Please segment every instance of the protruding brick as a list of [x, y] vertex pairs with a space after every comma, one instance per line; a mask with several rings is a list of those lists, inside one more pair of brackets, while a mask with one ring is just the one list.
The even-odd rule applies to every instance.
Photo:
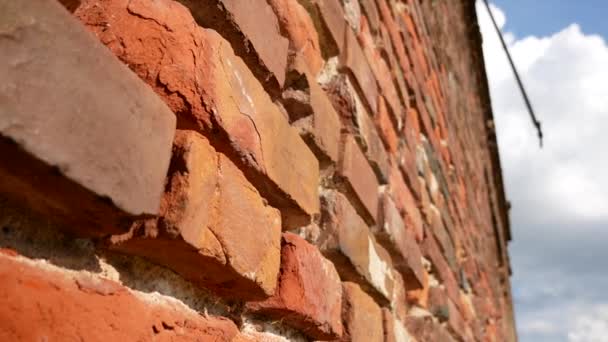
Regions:
[[162, 215], [157, 224], [147, 223], [141, 227], [135, 226], [129, 235], [113, 238], [112, 249], [131, 254], [141, 255], [170, 268], [197, 284], [211, 289], [220, 294], [245, 299], [260, 299], [274, 294], [280, 263], [280, 237], [281, 227], [280, 216], [277, 210], [268, 206], [255, 189], [246, 179], [240, 170], [224, 155], [215, 151], [206, 139], [193, 131], [177, 131], [174, 152], [167, 191], [163, 200]]
[[344, 41], [345, 33], [348, 28], [343, 9], [340, 0], [299, 0], [309, 12], [312, 18], [319, 36], [323, 57], [327, 59], [331, 57], [336, 56], [344, 49]]
[[345, 333], [342, 341], [348, 341], [384, 342], [383, 321], [383, 316], [381, 308], [356, 284], [348, 282], [343, 282], [343, 301], [344, 301], [342, 314], [345, 327]]
[[366, 103], [367, 107], [370, 111], [375, 111], [377, 107], [377, 100], [379, 91], [374, 74], [368, 63], [365, 55], [355, 35], [351, 29], [347, 29], [345, 33], [345, 45], [343, 50], [340, 55], [340, 65], [350, 71], [354, 77], [362, 97]]
[[339, 172], [341, 177], [345, 178], [349, 185], [356, 195], [362, 206], [364, 218], [371, 223], [375, 222], [377, 213], [378, 203], [378, 187], [379, 185], [371, 168], [353, 137], [350, 135], [346, 135], [339, 166]]
[[409, 107], [410, 101], [410, 92], [408, 88], [402, 67], [397, 58], [393, 44], [390, 36], [385, 24], [381, 22], [380, 25], [380, 32], [383, 44], [382, 47], [387, 57], [391, 72], [393, 76], [393, 81], [395, 84], [403, 104]]
[[328, 191], [323, 198], [324, 206], [323, 219], [323, 235], [318, 243], [323, 252], [334, 262], [342, 279], [359, 283], [367, 291], [375, 297], [379, 302], [389, 303], [393, 300], [395, 284], [394, 270], [388, 252], [375, 241], [363, 219], [358, 214], [343, 195], [335, 191]]
[[342, 325], [340, 316], [342, 291], [340, 279], [332, 263], [323, 257], [317, 248], [295, 234], [284, 232], [283, 237], [281, 257], [281, 269], [278, 286], [274, 296], [262, 302], [251, 302], [247, 306], [251, 311], [281, 320], [286, 324], [290, 325], [314, 339], [326, 340], [339, 338], [342, 334]]
[[406, 226], [412, 228], [417, 241], [421, 241], [423, 237], [423, 227], [422, 218], [413, 196], [409, 188], [405, 183], [402, 174], [398, 168], [394, 167], [391, 170], [391, 174], [389, 184], [390, 193], [394, 200], [397, 207], [404, 215]]
[[321, 55], [321, 50], [318, 35], [313, 22], [309, 14], [303, 6], [296, 0], [268, 0], [269, 5], [271, 6], [278, 19], [281, 29], [289, 39], [290, 43], [290, 50], [294, 53], [301, 54], [313, 76], [317, 75], [323, 66], [324, 61]]
[[445, 287], [448, 295], [455, 303], [460, 303], [459, 287], [454, 274], [447, 263], [438, 246], [433, 236], [427, 236], [421, 245], [421, 250], [424, 256], [431, 261], [436, 274]]
[[389, 158], [375, 127], [372, 117], [369, 112], [365, 107], [350, 80], [346, 75], [341, 74], [333, 78], [324, 86], [334, 106], [337, 110], [342, 120], [342, 123], [345, 131], [351, 133], [357, 140], [374, 171], [379, 181], [385, 183], [388, 177], [389, 169]]
[[283, 93], [283, 104], [289, 115], [293, 125], [300, 130], [300, 134], [316, 154], [319, 160], [329, 159], [333, 163], [337, 163], [339, 156], [341, 128], [340, 118], [334, 109], [324, 90], [318, 85], [314, 77], [309, 73], [308, 69], [302, 59], [297, 54], [290, 66], [286, 88]]
[[[385, 98], [391, 113], [395, 116], [395, 119], [400, 118], [403, 110], [397, 90], [393, 81], [391, 72], [386, 62], [377, 48], [368, 26], [367, 20], [362, 20], [361, 30], [358, 37], [361, 43], [364, 54], [369, 64], [371, 70], [379, 86], [379, 91]], [[377, 111], [377, 106], [372, 108]]]
[[57, 1], [2, 1], [2, 37], [0, 41], [0, 72], [3, 84], [0, 88], [0, 139], [0, 193], [35, 209], [49, 218], [59, 220], [78, 235], [99, 236], [126, 231], [132, 218], [157, 215], [170, 157], [171, 143], [175, 129], [175, 116], [157, 96], [100, 44]]
[[424, 284], [424, 273], [426, 272], [422, 264], [422, 256], [419, 247], [415, 240], [413, 232], [411, 228], [406, 227], [397, 208], [387, 192], [382, 194], [376, 235], [380, 243], [388, 249], [391, 254], [395, 267], [403, 274], [406, 286], [408, 290], [413, 290], [422, 288]]
[[10, 257], [0, 254], [0, 277], [2, 284], [0, 288], [2, 328], [0, 332], [0, 341], [66, 341], [75, 340], [98, 341], [208, 341], [225, 342], [232, 341], [238, 333], [238, 329], [230, 319], [201, 315], [183, 305], [152, 294], [137, 294], [115, 282], [83, 272], [66, 271], [42, 262], [38, 262], [20, 257]]
[[202, 131], [224, 152], [234, 155], [232, 159], [238, 161], [246, 175], [271, 204], [281, 210], [284, 226], [291, 227], [306, 224], [319, 209], [317, 190], [319, 173], [318, 162], [314, 155], [270, 98], [242, 60], [234, 54], [229, 44], [214, 31], [200, 28], [194, 21], [187, 9], [174, 1], [160, 0], [152, 2], [140, 0], [86, 0], [76, 13], [120, 59], [126, 63], [160, 95], [178, 115], [179, 126], [192, 127]]
[[441, 214], [439, 210], [432, 204], [430, 205], [431, 221], [430, 225], [431, 231], [437, 241], [440, 248], [447, 261], [451, 268], [456, 268], [457, 266], [456, 254], [454, 244], [450, 232], [446, 228], [443, 222]]
[[371, 29], [372, 33], [375, 33], [379, 31], [380, 20], [379, 15], [378, 9], [376, 5], [375, 0], [361, 0], [361, 5], [363, 10]]
[[374, 120], [376, 124], [379, 129], [380, 135], [388, 151], [392, 154], [397, 153], [399, 147], [399, 143], [400, 139], [397, 133], [397, 131], [389, 114], [386, 105], [384, 98], [381, 95], [378, 101], [378, 110], [375, 115]]
[[236, 54], [242, 58], [267, 91], [274, 97], [279, 95], [285, 79], [289, 42], [286, 38], [281, 35], [277, 17], [266, 0], [249, 0], [245, 1], [235, 0], [178, 0], [188, 7], [199, 25], [216, 31], [229, 41]]

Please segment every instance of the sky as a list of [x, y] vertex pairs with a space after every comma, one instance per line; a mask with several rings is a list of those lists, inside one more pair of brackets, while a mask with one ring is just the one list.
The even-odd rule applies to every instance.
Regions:
[[509, 248], [513, 272], [512, 283], [519, 339], [523, 342], [583, 342], [608, 341], [608, 159], [605, 152], [608, 142], [608, 23], [604, 18], [608, 12], [608, 1], [542, 0], [495, 0], [492, 7], [526, 87], [537, 115], [542, 122], [546, 145], [540, 150], [536, 135], [503, 51], [484, 7], [478, 0], [477, 9], [484, 42], [483, 46], [507, 196], [512, 203], [511, 220], [513, 239]]

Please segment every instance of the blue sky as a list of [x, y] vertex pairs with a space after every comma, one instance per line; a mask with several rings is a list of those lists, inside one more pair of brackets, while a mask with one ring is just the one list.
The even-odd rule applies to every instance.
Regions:
[[608, 20], [605, 19], [608, 12], [608, 1], [602, 0], [496, 0], [492, 2], [506, 13], [509, 19], [506, 24], [505, 29], [519, 36], [529, 35], [544, 36], [552, 34], [560, 31], [571, 23], [578, 23], [584, 32], [589, 33], [596, 33], [608, 38]]
[[608, 1], [542, 0], [494, 0], [492, 9], [501, 27], [537, 114], [543, 123], [546, 148], [539, 150], [536, 136], [508, 64], [485, 9], [478, 0], [477, 8], [484, 44], [484, 52], [507, 195], [512, 204], [511, 217], [513, 240], [509, 248], [513, 272], [512, 281], [519, 339], [523, 342], [608, 342], [608, 159], [605, 151], [608, 145], [608, 24], [602, 17], [608, 13]]

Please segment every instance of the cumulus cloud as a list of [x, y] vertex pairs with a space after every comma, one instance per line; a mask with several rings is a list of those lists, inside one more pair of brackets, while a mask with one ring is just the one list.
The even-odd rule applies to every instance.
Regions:
[[[510, 249], [514, 273], [513, 284], [519, 333], [522, 341], [591, 341], [608, 323], [608, 314], [601, 316], [598, 321], [572, 319], [578, 317], [589, 317], [586, 309], [608, 302], [608, 293], [604, 293], [608, 282], [604, 260], [608, 260], [608, 182], [608, 159], [603, 156], [608, 143], [608, 47], [600, 36], [585, 33], [578, 24], [572, 24], [547, 37], [526, 36], [522, 38], [506, 31], [506, 40], [537, 114], [543, 123], [546, 148], [539, 150], [536, 135], [505, 55], [484, 6], [478, 0], [477, 9], [484, 42], [483, 46], [507, 194], [512, 203], [511, 217], [514, 240]], [[499, 7], [491, 6], [500, 27], [504, 29], [508, 16]], [[584, 334], [585, 326], [591, 335]], [[600, 336], [605, 341], [607, 333]]]
[[586, 313], [576, 318], [575, 319], [574, 328], [568, 335], [569, 340], [573, 342], [602, 342], [606, 341], [606, 336], [608, 336], [608, 305], [600, 305], [593, 308]]

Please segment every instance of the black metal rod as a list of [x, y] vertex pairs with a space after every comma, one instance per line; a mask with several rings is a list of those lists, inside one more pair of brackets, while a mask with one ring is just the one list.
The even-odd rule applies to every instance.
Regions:
[[488, 0], [484, 0], [484, 3], [496, 31], [498, 35], [503, 48], [506, 54], [513, 72], [516, 79], [527, 108], [531, 119], [533, 124], [536, 128], [539, 140], [540, 147], [542, 148], [543, 144], [543, 135], [540, 121], [536, 117], [530, 101], [521, 79], [512, 58], [504, 39], [501, 31], [496, 22], [489, 5]]

